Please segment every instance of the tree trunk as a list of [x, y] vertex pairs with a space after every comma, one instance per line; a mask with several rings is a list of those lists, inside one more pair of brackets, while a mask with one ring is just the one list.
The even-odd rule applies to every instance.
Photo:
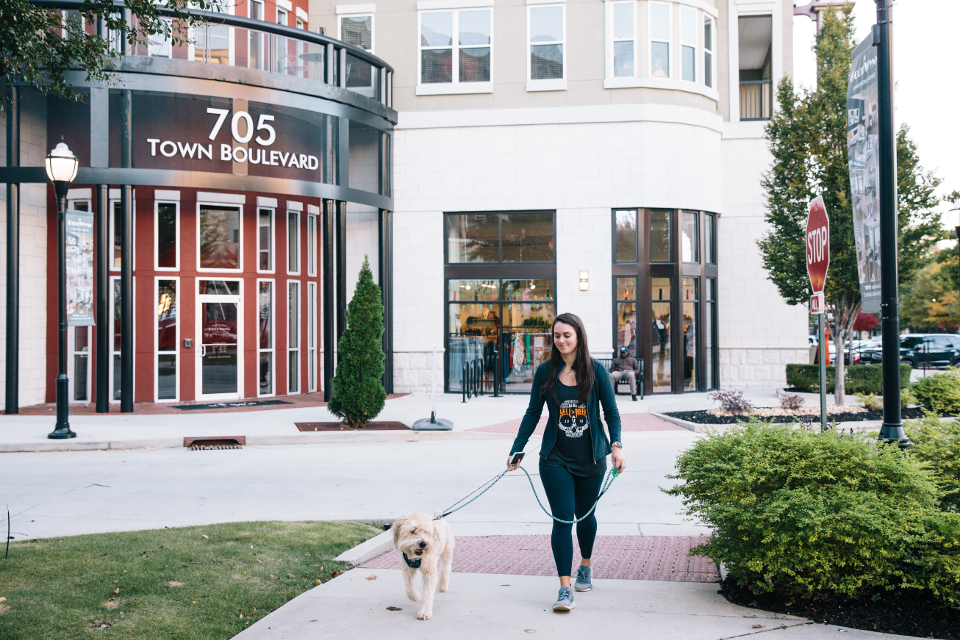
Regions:
[[835, 345], [836, 353], [835, 404], [841, 406], [845, 405], [845, 367], [844, 344], [852, 334], [854, 324], [861, 307], [858, 295], [852, 301], [845, 296], [831, 305], [833, 314], [832, 335]]

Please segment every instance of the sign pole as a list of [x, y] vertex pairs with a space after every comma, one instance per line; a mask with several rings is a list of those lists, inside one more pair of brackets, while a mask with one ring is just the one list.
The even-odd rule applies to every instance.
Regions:
[[912, 446], [903, 429], [901, 411], [898, 276], [897, 174], [893, 98], [892, 13], [889, 0], [877, 0], [877, 23], [873, 29], [874, 43], [877, 47], [879, 143], [879, 165], [878, 169], [880, 220], [882, 351], [883, 411], [883, 422], [879, 437], [881, 441], [898, 442], [901, 448]]
[[819, 315], [819, 367], [821, 418], [821, 433], [827, 429], [826, 380], [826, 332], [825, 327], [826, 315], [824, 289], [830, 261], [830, 237], [829, 220], [822, 197], [818, 196], [810, 203], [805, 233], [807, 270], [813, 292], [810, 301], [810, 313]]
[[826, 395], [827, 391], [826, 370], [826, 344], [825, 329], [826, 313], [821, 309], [818, 322], [819, 328], [819, 366], [821, 423], [821, 433], [827, 430], [827, 406]]

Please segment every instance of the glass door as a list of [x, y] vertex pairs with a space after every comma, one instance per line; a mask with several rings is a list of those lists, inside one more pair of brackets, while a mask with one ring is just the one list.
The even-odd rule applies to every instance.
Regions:
[[197, 353], [197, 363], [198, 399], [236, 399], [241, 397], [242, 381], [242, 335], [240, 282], [236, 280], [200, 280], [197, 303], [198, 316], [197, 323], [197, 334], [200, 338]]

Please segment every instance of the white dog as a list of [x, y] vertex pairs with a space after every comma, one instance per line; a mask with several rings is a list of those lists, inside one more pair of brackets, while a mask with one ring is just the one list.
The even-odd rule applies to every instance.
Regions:
[[455, 540], [445, 520], [436, 520], [423, 513], [415, 512], [401, 517], [393, 523], [392, 529], [395, 546], [403, 555], [404, 562], [402, 568], [406, 593], [409, 599], [415, 602], [422, 600], [414, 584], [415, 573], [420, 570], [423, 582], [422, 605], [416, 617], [421, 620], [430, 619], [433, 613], [433, 604], [435, 591], [445, 592], [449, 584]]

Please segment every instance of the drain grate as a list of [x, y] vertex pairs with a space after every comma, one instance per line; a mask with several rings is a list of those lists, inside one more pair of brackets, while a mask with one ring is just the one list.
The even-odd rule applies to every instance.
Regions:
[[210, 436], [206, 437], [184, 437], [184, 442], [183, 446], [193, 450], [215, 450], [238, 449], [242, 448], [245, 444], [245, 436]]

